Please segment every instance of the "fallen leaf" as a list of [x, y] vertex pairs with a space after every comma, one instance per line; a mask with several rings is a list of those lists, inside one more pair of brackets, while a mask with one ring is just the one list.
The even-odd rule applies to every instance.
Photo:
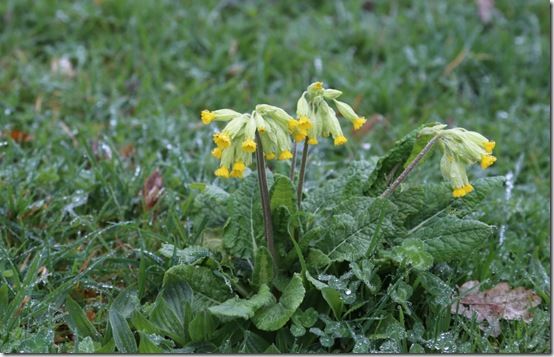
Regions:
[[32, 140], [32, 136], [29, 134], [25, 132], [17, 130], [12, 130], [9, 134], [10, 137], [15, 141], [19, 143], [26, 143], [31, 141]]
[[500, 324], [500, 319], [511, 320], [522, 320], [528, 324], [532, 319], [532, 315], [530, 309], [539, 305], [541, 301], [540, 297], [531, 290], [520, 287], [512, 289], [508, 283], [503, 282], [498, 284], [492, 288], [481, 292], [479, 291], [480, 281], [468, 281], [458, 288], [460, 296], [460, 301], [451, 305], [451, 313], [459, 314], [471, 319], [475, 316], [476, 321], [480, 323], [479, 327], [483, 330], [487, 327], [483, 322], [487, 321], [488, 325], [491, 329], [491, 335], [495, 337], [501, 333]]
[[477, 10], [478, 8], [478, 14], [480, 19], [483, 24], [487, 24], [491, 22], [493, 14], [494, 8], [494, 0], [476, 0]]
[[127, 144], [120, 149], [120, 153], [123, 158], [129, 158], [133, 156], [135, 152], [135, 148], [133, 144], [129, 143], [130, 144]]
[[63, 56], [61, 57], [52, 59], [51, 64], [51, 71], [52, 73], [61, 75], [70, 78], [74, 77], [76, 73], [70, 60], [67, 56]]
[[86, 314], [87, 318], [89, 321], [93, 321], [95, 319], [96, 315], [96, 313], [92, 310], [87, 310]]
[[148, 210], [155, 206], [164, 190], [162, 176], [157, 168], [147, 179], [144, 184], [142, 193], [146, 210]]

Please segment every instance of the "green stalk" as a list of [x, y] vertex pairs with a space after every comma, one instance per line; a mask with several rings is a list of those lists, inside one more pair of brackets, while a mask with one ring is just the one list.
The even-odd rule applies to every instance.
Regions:
[[439, 137], [435, 135], [418, 154], [414, 159], [397, 178], [380, 196], [380, 198], [385, 198], [389, 196], [400, 184], [400, 183], [404, 181], [410, 173], [421, 160], [430, 150]]
[[257, 146], [256, 153], [258, 176], [264, 223], [264, 233], [268, 249], [273, 258], [275, 265], [277, 261], [277, 255], [275, 249], [273, 237], [273, 231], [270, 203], [265, 166], [265, 162], [263, 154], [263, 147], [259, 133], [256, 131], [255, 137]]
[[302, 195], [305, 172], [305, 171], [308, 155], [309, 144], [308, 143], [308, 138], [306, 137], [302, 154], [301, 164], [298, 182], [297, 191], [297, 200], [298, 208], [300, 211], [301, 207]]
[[296, 141], [293, 145], [293, 156], [292, 160], [291, 165], [289, 176], [291, 182], [294, 182], [294, 178], [295, 170], [297, 155], [297, 145]]

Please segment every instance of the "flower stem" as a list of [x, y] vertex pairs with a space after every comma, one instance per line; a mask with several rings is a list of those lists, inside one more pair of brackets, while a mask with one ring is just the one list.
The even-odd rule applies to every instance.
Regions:
[[265, 166], [265, 162], [263, 154], [263, 147], [259, 133], [256, 131], [255, 135], [257, 147], [256, 153], [258, 176], [264, 223], [264, 233], [268, 249], [272, 256], [275, 265], [277, 261], [277, 257], [274, 244], [273, 235], [272, 219], [271, 214], [270, 203]]
[[430, 150], [435, 143], [439, 136], [436, 136], [429, 140], [429, 141], [413, 160], [405, 169], [396, 179], [380, 196], [380, 198], [385, 198], [389, 196], [407, 177], [410, 173], [421, 160]]
[[301, 163], [297, 189], [297, 203], [299, 211], [301, 208], [301, 206], [303, 187], [305, 172], [306, 165], [308, 156], [308, 148], [309, 150], [308, 138], [306, 138], [303, 149]]
[[293, 156], [291, 164], [290, 172], [289, 177], [292, 183], [293, 181], [294, 183], [294, 178], [296, 162], [297, 158], [297, 144], [296, 141], [293, 145]]

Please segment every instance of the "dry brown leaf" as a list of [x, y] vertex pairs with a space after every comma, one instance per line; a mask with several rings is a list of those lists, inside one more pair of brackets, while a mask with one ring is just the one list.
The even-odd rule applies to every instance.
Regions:
[[155, 206], [164, 190], [162, 176], [157, 168], [147, 179], [144, 184], [142, 193], [146, 210], [148, 210]]
[[532, 315], [530, 309], [539, 305], [541, 301], [540, 297], [531, 290], [520, 287], [512, 289], [508, 283], [503, 282], [498, 284], [492, 288], [484, 291], [479, 291], [480, 281], [468, 281], [458, 288], [460, 295], [459, 303], [454, 303], [451, 307], [451, 312], [459, 314], [471, 319], [475, 316], [476, 321], [480, 323], [480, 328], [484, 330], [487, 327], [482, 323], [486, 320], [491, 330], [491, 335], [496, 337], [501, 333], [499, 319], [512, 320], [522, 320], [528, 324], [532, 319]]
[[135, 148], [133, 144], [130, 143], [125, 145], [120, 149], [120, 153], [123, 158], [129, 158], [135, 155]]
[[26, 143], [31, 141], [32, 140], [32, 136], [29, 134], [25, 132], [18, 130], [13, 130], [9, 132], [9, 136], [16, 142], [21, 143]]

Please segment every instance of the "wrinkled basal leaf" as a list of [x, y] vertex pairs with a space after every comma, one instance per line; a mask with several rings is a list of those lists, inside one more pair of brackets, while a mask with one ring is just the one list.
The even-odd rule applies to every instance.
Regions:
[[[541, 302], [541, 298], [531, 290], [520, 287], [512, 289], [508, 283], [502, 282], [490, 289], [483, 291], [479, 291], [480, 284], [479, 281], [469, 281], [459, 287], [460, 301], [451, 305], [451, 312], [455, 314], [459, 314], [471, 319], [475, 316], [477, 322], [487, 321], [492, 330], [491, 334], [496, 337], [501, 333], [499, 319], [512, 320], [522, 320], [527, 323], [531, 322], [532, 316], [530, 309], [538, 306]], [[480, 328], [484, 329], [486, 327], [481, 323]]]
[[264, 284], [260, 288], [257, 294], [254, 295], [248, 299], [239, 299], [237, 296], [218, 305], [210, 307], [209, 311], [214, 314], [219, 316], [239, 318], [248, 319], [253, 317], [256, 311], [262, 307], [275, 303], [275, 297], [272, 295], [268, 286]]
[[278, 303], [264, 307], [257, 311], [252, 320], [258, 329], [266, 331], [276, 331], [285, 325], [300, 305], [305, 295], [305, 289], [300, 276], [296, 272], [293, 277], [285, 288], [281, 297], [280, 298]]
[[433, 256], [425, 251], [425, 246], [423, 242], [418, 239], [409, 238], [404, 240], [400, 246], [397, 246], [392, 249], [392, 259], [403, 265], [408, 265], [417, 270], [428, 270], [433, 264]]
[[409, 237], [414, 239], [418, 239], [424, 242], [426, 249], [433, 257], [436, 262], [453, 260], [463, 258], [486, 242], [493, 232], [493, 227], [476, 220], [466, 220], [451, 216], [446, 216], [424, 225], [413, 232]]
[[168, 258], [171, 258], [175, 255], [178, 259], [179, 264], [193, 264], [198, 261], [204, 258], [213, 256], [209, 249], [204, 247], [198, 246], [189, 246], [184, 249], [176, 249], [173, 244], [162, 243], [162, 247], [157, 251], [162, 255]]

